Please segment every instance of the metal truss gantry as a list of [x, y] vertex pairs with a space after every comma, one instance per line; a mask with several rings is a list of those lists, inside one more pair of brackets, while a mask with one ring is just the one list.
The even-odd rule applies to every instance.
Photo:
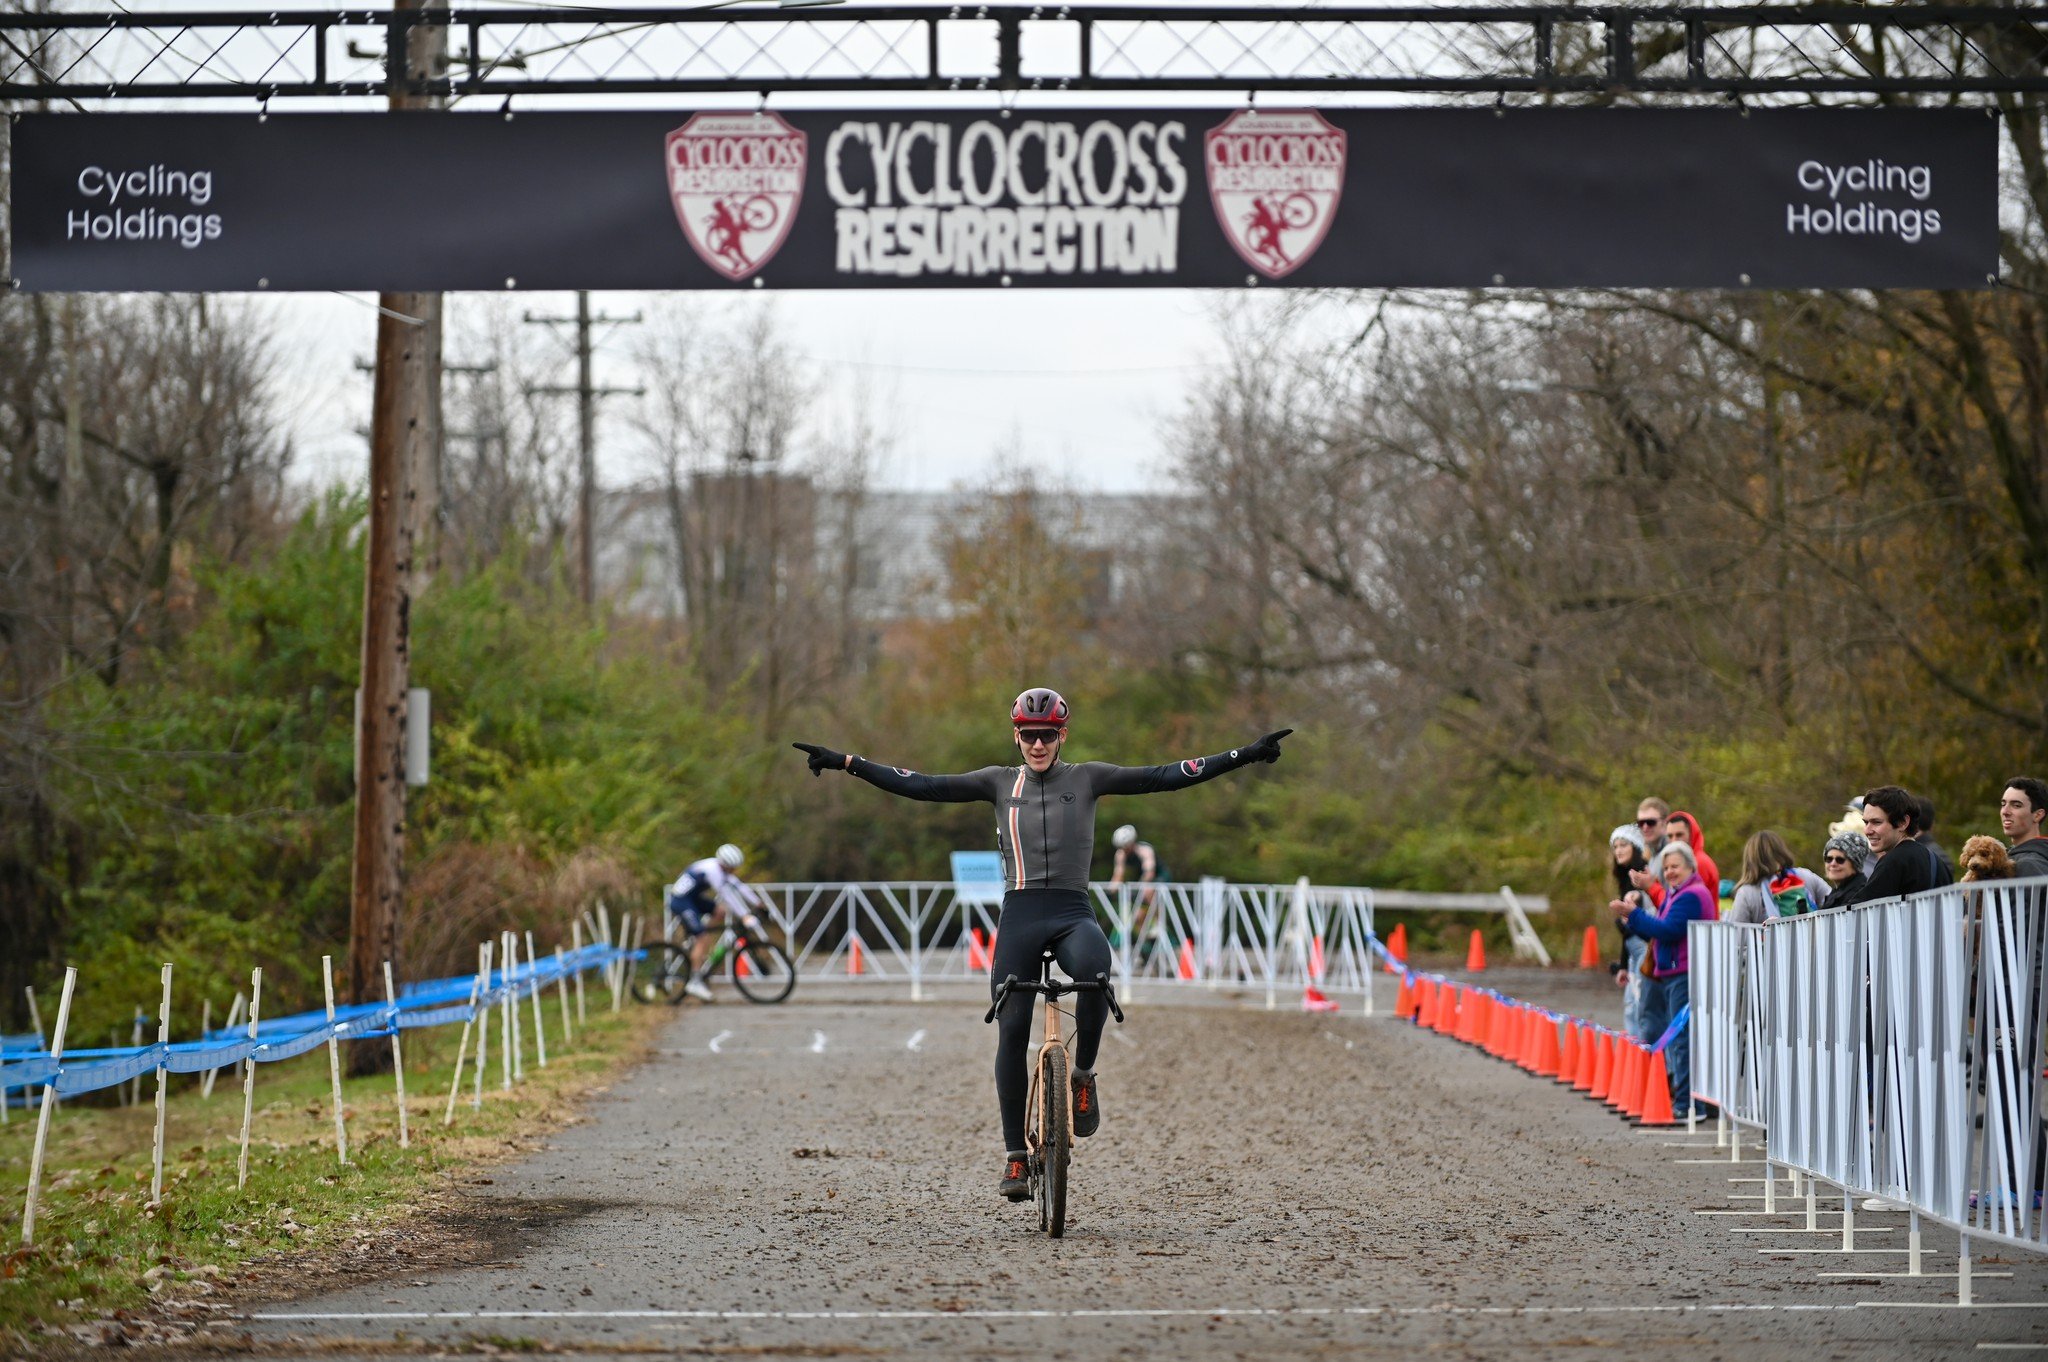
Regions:
[[[849, 5], [797, 10], [708, 4], [681, 8], [95, 11], [0, 15], [0, 101], [416, 96], [461, 98], [717, 93], [937, 91], [1373, 92], [1488, 96], [1687, 95], [1894, 99], [2039, 92], [2048, 88], [2048, 8], [1804, 6], [1708, 7], [1459, 6], [1417, 8], [1185, 5]], [[416, 79], [405, 67], [411, 29], [445, 28], [446, 67]]]

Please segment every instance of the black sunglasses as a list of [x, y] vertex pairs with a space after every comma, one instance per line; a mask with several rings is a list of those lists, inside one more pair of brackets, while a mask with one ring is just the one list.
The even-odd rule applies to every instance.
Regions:
[[1019, 729], [1018, 734], [1019, 739], [1028, 744], [1052, 744], [1060, 739], [1060, 729]]
[[1637, 827], [1653, 827], [1664, 820], [1656, 818], [1639, 818], [1637, 821]]
[[1838, 854], [1829, 854], [1824, 857], [1824, 863], [1831, 864], [1849, 864], [1848, 857]]

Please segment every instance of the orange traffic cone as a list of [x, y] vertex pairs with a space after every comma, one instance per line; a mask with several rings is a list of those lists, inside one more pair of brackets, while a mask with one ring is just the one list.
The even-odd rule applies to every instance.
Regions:
[[1407, 938], [1405, 923], [1400, 923], [1395, 925], [1386, 942], [1386, 951], [1393, 959], [1386, 965], [1390, 973], [1396, 971], [1396, 962], [1404, 966], [1408, 959]]
[[1563, 1024], [1558, 1066], [1554, 1078], [1559, 1084], [1571, 1086], [1579, 1068], [1579, 1030], [1575, 1019], [1567, 1019]]
[[1559, 1043], [1557, 1023], [1548, 1017], [1538, 1017], [1534, 1055], [1533, 1072], [1538, 1075], [1555, 1078], [1559, 1076], [1563, 1062]]
[[1405, 972], [1401, 977], [1397, 988], [1396, 1013], [1397, 1019], [1407, 1019], [1410, 1015], [1415, 1002], [1414, 991]]
[[1425, 979], [1418, 981], [1415, 990], [1415, 1012], [1414, 1019], [1419, 1028], [1434, 1029], [1437, 990], [1433, 982]]
[[1459, 990], [1447, 983], [1438, 985], [1439, 1001], [1437, 1012], [1436, 1030], [1441, 1034], [1454, 1037], [1458, 1037], [1464, 1002]]
[[1661, 1049], [1652, 1054], [1647, 1065], [1642, 1094], [1639, 1105], [1639, 1123], [1645, 1126], [1668, 1126], [1676, 1123], [1670, 1091], [1670, 1083], [1664, 1054]]
[[991, 967], [990, 956], [984, 944], [981, 932], [978, 927], [970, 927], [968, 942], [968, 967], [970, 971], [988, 972]]
[[1314, 937], [1310, 940], [1309, 955], [1309, 977], [1313, 980], [1320, 981], [1325, 975], [1325, 958], [1322, 938]]
[[1538, 1010], [1533, 1007], [1521, 1009], [1521, 1022], [1516, 1063], [1526, 1071], [1535, 1074], [1541, 1075], [1540, 1061], [1542, 1038], [1542, 1030], [1547, 1024]]
[[739, 978], [751, 977], [752, 972], [747, 953], [743, 952], [734, 957], [735, 976]]
[[1466, 968], [1468, 972], [1479, 972], [1485, 970], [1486, 966], [1482, 932], [1476, 928], [1471, 931]]
[[1178, 977], [1183, 980], [1194, 980], [1196, 976], [1196, 962], [1191, 940], [1183, 939], [1178, 958]]
[[1629, 1063], [1625, 1081], [1619, 1092], [1621, 1109], [1631, 1119], [1642, 1116], [1642, 1103], [1648, 1059], [1646, 1050], [1638, 1042], [1628, 1045]]
[[864, 965], [862, 956], [861, 941], [857, 933], [849, 937], [849, 947], [847, 967], [848, 976], [857, 976], [864, 973]]
[[1579, 1026], [1578, 1060], [1571, 1085], [1578, 1091], [1590, 1093], [1594, 1085], [1599, 1049], [1599, 1036], [1590, 1025]]
[[1590, 923], [1585, 929], [1579, 963], [1579, 967], [1583, 969], [1596, 968], [1600, 963], [1600, 955], [1597, 930]]
[[1301, 1009], [1306, 1012], [1335, 1012], [1340, 1010], [1340, 1004], [1326, 996], [1311, 983], [1305, 986]]

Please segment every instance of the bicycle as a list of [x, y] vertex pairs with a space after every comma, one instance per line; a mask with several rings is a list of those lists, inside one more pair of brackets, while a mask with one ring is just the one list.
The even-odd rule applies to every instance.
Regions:
[[1007, 996], [1013, 991], [1035, 992], [1047, 999], [1044, 1035], [1033, 1070], [1028, 1098], [1026, 1135], [1027, 1175], [1040, 1215], [1040, 1228], [1052, 1238], [1063, 1237], [1066, 1224], [1067, 1177], [1073, 1142], [1068, 1038], [1063, 1036], [1057, 999], [1071, 993], [1100, 992], [1119, 1025], [1125, 1020], [1106, 973], [1089, 982], [1050, 980], [1049, 967], [1054, 958], [1049, 951], [1040, 957], [1039, 979], [1029, 983], [1007, 975], [983, 1021], [993, 1024]]
[[[729, 969], [731, 981], [740, 994], [755, 1004], [777, 1004], [789, 998], [797, 979], [792, 958], [757, 915], [747, 911], [735, 917], [729, 912], [728, 921], [695, 977], [708, 983], [722, 966]], [[630, 991], [637, 1001], [678, 1003], [693, 975], [689, 945], [664, 939], [644, 943], [644, 956], [634, 962]]]

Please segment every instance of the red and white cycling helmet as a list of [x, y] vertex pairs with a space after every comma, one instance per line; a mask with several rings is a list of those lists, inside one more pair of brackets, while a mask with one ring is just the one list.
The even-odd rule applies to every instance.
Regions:
[[1017, 696], [1012, 707], [1013, 727], [1066, 727], [1069, 720], [1069, 707], [1067, 701], [1057, 692], [1049, 688], [1037, 687], [1026, 690]]

